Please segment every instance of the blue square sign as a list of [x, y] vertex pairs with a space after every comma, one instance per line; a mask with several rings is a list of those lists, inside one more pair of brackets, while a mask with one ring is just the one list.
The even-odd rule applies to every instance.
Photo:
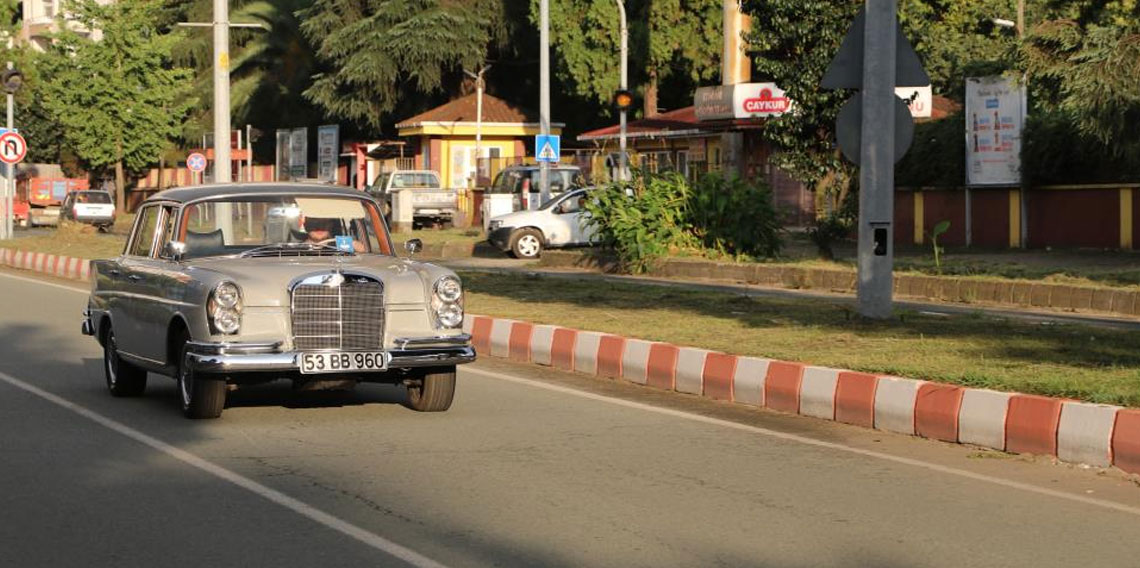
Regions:
[[536, 160], [540, 162], [558, 163], [560, 154], [560, 135], [536, 135], [535, 140], [535, 148]]
[[351, 236], [339, 235], [335, 237], [336, 248], [345, 252], [353, 252], [355, 251], [353, 239]]

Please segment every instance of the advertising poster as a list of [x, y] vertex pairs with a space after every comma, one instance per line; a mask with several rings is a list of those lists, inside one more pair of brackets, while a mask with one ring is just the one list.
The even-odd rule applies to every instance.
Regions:
[[290, 166], [291, 154], [290, 150], [291, 130], [287, 129], [278, 129], [276, 132], [276, 179], [283, 181], [291, 179], [291, 170]]
[[290, 142], [290, 171], [291, 177], [299, 179], [308, 177], [307, 161], [308, 157], [308, 128], [298, 128], [291, 131]]
[[337, 168], [339, 149], [339, 125], [323, 125], [318, 127], [318, 179], [335, 183], [337, 180]]
[[1020, 181], [1020, 159], [1022, 120], [1022, 92], [1015, 80], [998, 76], [967, 79], [965, 108], [966, 130], [966, 180], [968, 186], [1002, 185], [1018, 185]]

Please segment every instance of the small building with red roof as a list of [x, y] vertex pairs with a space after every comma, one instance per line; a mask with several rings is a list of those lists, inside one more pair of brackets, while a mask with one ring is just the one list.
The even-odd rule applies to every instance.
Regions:
[[[488, 184], [497, 171], [495, 165], [520, 161], [527, 156], [527, 144], [533, 144], [534, 136], [541, 132], [538, 113], [515, 105], [487, 93], [482, 93], [482, 117], [478, 116], [479, 94], [472, 93], [412, 117], [400, 121], [396, 126], [399, 136], [407, 141], [405, 148], [406, 155], [414, 158], [415, 168], [437, 171], [444, 184], [450, 187], [471, 187]], [[560, 134], [564, 125], [551, 123], [551, 134]], [[476, 134], [480, 133], [479, 156], [476, 156]]]

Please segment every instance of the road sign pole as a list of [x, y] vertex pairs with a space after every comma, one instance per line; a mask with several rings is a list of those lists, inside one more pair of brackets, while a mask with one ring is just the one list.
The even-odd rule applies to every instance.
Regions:
[[896, 32], [897, 0], [867, 0], [863, 60], [860, 188], [859, 199], [857, 311], [864, 317], [881, 319], [890, 318], [892, 311], [893, 219], [895, 108]]
[[[15, 164], [6, 164], [6, 170], [7, 176], [4, 195], [5, 204], [4, 209], [4, 219], [3, 238], [7, 239], [14, 237], [13, 214], [15, 186], [15, 181], [14, 174]], [[14, 94], [9, 92], [7, 95], [6, 106], [7, 132], [12, 132], [14, 128]], [[12, 69], [14, 64], [11, 61], [7, 62], [7, 69]]]
[[[550, 135], [550, 91], [549, 86], [550, 80], [549, 65], [549, 0], [540, 0], [540, 123], [540, 133], [544, 136]], [[540, 202], [545, 203], [550, 197], [549, 186], [550, 164], [543, 160], [540, 164]], [[529, 195], [524, 195], [525, 208], [530, 210], [529, 201]], [[541, 149], [536, 148], [536, 155]]]

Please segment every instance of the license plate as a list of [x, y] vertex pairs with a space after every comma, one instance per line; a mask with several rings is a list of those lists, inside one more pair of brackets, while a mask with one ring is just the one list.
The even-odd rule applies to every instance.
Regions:
[[375, 352], [303, 352], [300, 357], [300, 370], [302, 374], [335, 373], [362, 371], [382, 371], [387, 369], [387, 353], [380, 351]]

